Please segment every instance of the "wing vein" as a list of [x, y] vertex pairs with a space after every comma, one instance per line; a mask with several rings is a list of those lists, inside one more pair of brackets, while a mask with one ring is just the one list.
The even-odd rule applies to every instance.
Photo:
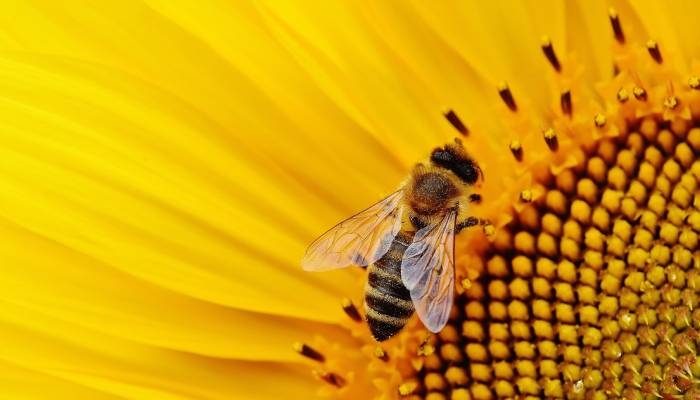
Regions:
[[407, 249], [402, 260], [402, 280], [410, 292], [411, 297], [419, 317], [426, 327], [433, 332], [439, 332], [445, 325], [449, 316], [453, 299], [454, 287], [454, 230], [456, 215], [456, 211], [450, 211], [438, 223], [424, 227], [416, 233], [411, 244]]
[[306, 252], [302, 261], [302, 266], [305, 270], [314, 271], [321, 271], [346, 267], [350, 265], [367, 265], [377, 260], [389, 250], [391, 243], [400, 230], [401, 225], [403, 190], [398, 190], [381, 201], [341, 222], [323, 234], [310, 245]]

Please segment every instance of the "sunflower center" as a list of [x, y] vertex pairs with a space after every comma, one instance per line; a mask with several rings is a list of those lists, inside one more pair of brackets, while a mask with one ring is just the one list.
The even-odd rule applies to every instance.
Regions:
[[[511, 225], [498, 231], [479, 279], [470, 281], [458, 297], [449, 325], [429, 342], [430, 348], [411, 394], [418, 399], [488, 399], [527, 396], [534, 398], [633, 398], [654, 397], [693, 398], [700, 395], [700, 364], [696, 356], [700, 338], [700, 311], [697, 307], [700, 284], [700, 263], [696, 254], [700, 224], [698, 185], [700, 178], [700, 128], [675, 131], [653, 119], [646, 119], [617, 138], [600, 141], [581, 166], [566, 170], [549, 183], [545, 196], [524, 206]], [[522, 202], [532, 198], [523, 192]]]

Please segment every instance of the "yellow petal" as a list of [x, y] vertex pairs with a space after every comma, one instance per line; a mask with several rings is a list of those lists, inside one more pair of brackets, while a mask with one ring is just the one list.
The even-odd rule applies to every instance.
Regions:
[[[25, 61], [0, 60], [0, 74], [4, 79], [0, 112], [6, 123], [0, 138], [2, 144], [0, 168], [5, 176], [0, 193], [1, 215], [30, 230], [49, 237], [112, 266], [156, 284], [204, 300], [243, 309], [329, 321], [341, 317], [336, 304], [341, 288], [329, 275], [308, 276], [296, 264], [307, 239], [284, 200], [295, 197], [278, 186], [274, 177], [257, 170], [208, 134], [217, 130], [188, 108], [159, 91], [113, 71], [108, 74], [88, 66], [34, 57]], [[335, 296], [329, 296], [328, 287], [337, 289]]]
[[540, 48], [542, 34], [557, 37], [560, 31], [555, 26], [535, 26], [534, 21], [538, 22], [547, 17], [541, 15], [535, 18], [525, 2], [500, 2], [461, 1], [435, 4], [416, 2], [420, 12], [437, 32], [449, 43], [483, 76], [493, 85], [493, 96], [497, 97], [496, 83], [507, 80], [513, 90], [516, 100], [532, 102], [536, 110], [543, 113], [546, 107], [549, 79], [544, 72], [549, 68]]
[[[37, 373], [58, 378], [72, 385], [76, 394], [80, 395], [88, 388], [123, 398], [146, 399], [158, 398], [175, 399], [207, 398], [216, 399], [278, 399], [280, 386], [293, 398], [310, 398], [314, 391], [311, 380], [300, 379], [300, 369], [296, 366], [283, 363], [248, 362], [211, 358], [135, 344], [47, 318], [45, 324], [51, 333], [37, 333], [35, 323], [24, 318], [18, 318], [14, 323], [0, 322], [0, 339], [3, 343], [0, 353], [0, 360]], [[4, 303], [2, 309], [13, 307]]]
[[566, 2], [565, 10], [567, 49], [575, 53], [578, 60], [585, 61], [584, 77], [590, 88], [592, 84], [608, 78], [613, 74], [613, 64], [611, 48], [614, 39], [608, 17], [608, 7], [605, 1], [600, 1]]
[[32, 400], [46, 398], [76, 400], [116, 400], [120, 398], [100, 391], [74, 384], [65, 380], [24, 368], [8, 362], [0, 361], [0, 385], [4, 397], [10, 399], [25, 400]]
[[[73, 324], [117, 337], [155, 346], [217, 357], [259, 360], [299, 360], [290, 349], [291, 342], [312, 337], [320, 332], [335, 335], [340, 333], [327, 325], [289, 318], [246, 312], [195, 299], [145, 282], [115, 269], [93, 258], [4, 222], [0, 222], [0, 256], [5, 260], [14, 260], [3, 267], [3, 278], [0, 282], [0, 300], [22, 307], [28, 315], [23, 316], [39, 324], [49, 315]], [[0, 311], [0, 318], [7, 320], [17, 317], [6, 308]]]
[[[671, 11], [675, 7], [671, 7], [664, 2], [648, 1], [630, 1], [629, 4], [636, 12], [641, 22], [648, 33], [648, 37], [642, 39], [645, 41], [651, 39], [657, 41], [661, 49], [666, 55], [667, 62], [672, 61], [674, 66], [678, 68], [682, 71], [687, 71], [689, 67], [688, 59], [680, 55], [690, 55], [692, 47], [690, 38], [693, 37], [688, 29], [695, 25], [690, 25], [686, 27], [685, 23], [693, 23], [693, 16], [687, 16], [678, 20], [679, 14], [696, 14], [690, 10], [695, 7], [679, 3], [677, 7], [683, 6], [682, 10], [677, 8], [675, 12]], [[669, 54], [679, 55], [668, 61]], [[691, 45], [683, 45], [686, 41]]]
[[[458, 50], [452, 47], [452, 43], [443, 39], [426, 20], [417, 8], [408, 4], [403, 7], [394, 7], [391, 3], [375, 2], [366, 2], [367, 10], [364, 16], [380, 40], [386, 42], [386, 48], [394, 57], [396, 73], [403, 77], [411, 88], [415, 88], [417, 98], [424, 100], [426, 111], [437, 117], [448, 109], [454, 110], [460, 117], [470, 130], [479, 135], [487, 136], [498, 133], [502, 125], [495, 119], [482, 119], [477, 116], [493, 112], [493, 101], [496, 96], [495, 90], [470, 63], [462, 58]], [[442, 137], [434, 140], [446, 141], [456, 133], [447, 123], [442, 123]]]
[[[655, 35], [659, 23], [663, 30], [657, 33], [665, 35], [658, 39], [665, 38], [668, 34], [671, 41], [669, 44], [677, 47], [672, 48], [681, 52], [677, 54], [681, 60], [690, 60], [700, 56], [700, 43], [694, 39], [696, 32], [696, 28], [700, 22], [700, 17], [698, 14], [698, 3], [688, 0], [673, 1], [655, 4], [652, 2], [645, 2], [637, 5], [639, 11], [642, 16], [650, 25], [654, 24], [651, 28]], [[689, 67], [689, 63], [686, 63], [685, 67]], [[657, 14], [648, 15], [649, 12]], [[660, 44], [665, 47], [666, 43]]]
[[353, 3], [311, 3], [301, 6], [278, 2], [261, 9], [268, 25], [288, 52], [315, 78], [318, 85], [339, 104], [352, 106], [367, 120], [373, 132], [390, 144], [393, 152], [401, 156], [406, 166], [420, 158], [419, 154], [434, 145], [439, 117], [440, 107], [436, 105], [432, 110], [426, 109], [420, 98], [413, 93], [411, 85], [403, 85], [405, 81], [392, 64], [396, 61], [385, 53], [363, 19], [363, 8]]

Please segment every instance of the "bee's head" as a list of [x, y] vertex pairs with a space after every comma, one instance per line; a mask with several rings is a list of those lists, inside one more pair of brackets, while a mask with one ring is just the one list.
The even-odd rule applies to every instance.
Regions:
[[478, 180], [483, 179], [483, 175], [482, 171], [476, 162], [466, 151], [462, 145], [461, 140], [456, 139], [454, 144], [449, 144], [441, 148], [436, 148], [431, 154], [431, 162], [435, 165], [450, 170], [465, 184], [471, 186], [477, 183]]

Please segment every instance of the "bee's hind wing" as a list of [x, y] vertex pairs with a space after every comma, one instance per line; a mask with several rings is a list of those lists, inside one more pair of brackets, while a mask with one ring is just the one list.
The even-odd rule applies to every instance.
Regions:
[[320, 271], [341, 268], [351, 265], [367, 265], [376, 261], [388, 251], [393, 240], [401, 228], [403, 190], [399, 190], [381, 201], [336, 225], [313, 242], [308, 248], [302, 260], [303, 269], [309, 271]]
[[449, 211], [440, 222], [424, 227], [417, 232], [411, 244], [406, 250], [402, 259], [401, 270], [402, 281], [409, 291], [418, 316], [429, 331], [436, 333], [442, 330], [448, 320], [452, 305], [454, 293], [454, 239], [456, 215], [456, 211]]

